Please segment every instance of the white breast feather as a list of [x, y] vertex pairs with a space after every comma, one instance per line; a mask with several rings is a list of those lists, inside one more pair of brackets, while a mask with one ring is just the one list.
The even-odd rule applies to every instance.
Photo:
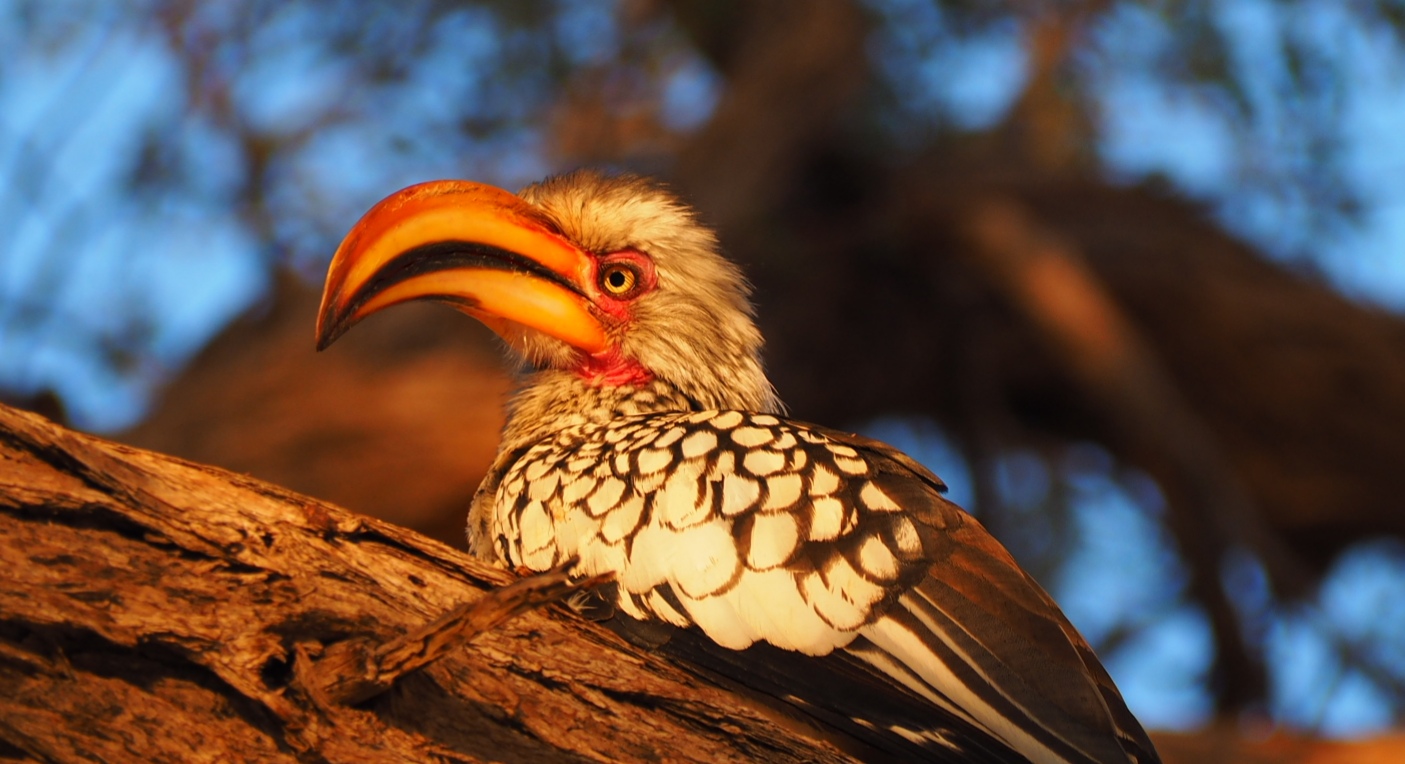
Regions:
[[[862, 512], [889, 517], [889, 531], [902, 554], [910, 557], [922, 544], [910, 520], [893, 514], [898, 504], [867, 479], [871, 468], [860, 453], [815, 433], [775, 419], [729, 412], [711, 417], [695, 414], [637, 427], [617, 427], [573, 440], [569, 433], [528, 453], [526, 469], [514, 468], [500, 487], [499, 508], [518, 507], [515, 521], [497, 515], [494, 528], [509, 532], [509, 562], [541, 570], [577, 554], [582, 574], [613, 571], [625, 593], [618, 604], [629, 615], [656, 617], [676, 625], [694, 624], [722, 646], [741, 649], [759, 640], [812, 655], [824, 655], [851, 642], [871, 620], [871, 612], [901, 571], [899, 560], [872, 529], [855, 550], [859, 571], [830, 544], [856, 531]], [[790, 569], [803, 544], [823, 544], [810, 553], [819, 570]], [[564, 465], [568, 475], [537, 467], [534, 462]], [[905, 641], [888, 627], [880, 636], [891, 644]], [[602, 451], [589, 440], [603, 436], [607, 445]], [[597, 454], [589, 465], [579, 463], [588, 451]], [[523, 473], [539, 475], [540, 482], [522, 481]]]

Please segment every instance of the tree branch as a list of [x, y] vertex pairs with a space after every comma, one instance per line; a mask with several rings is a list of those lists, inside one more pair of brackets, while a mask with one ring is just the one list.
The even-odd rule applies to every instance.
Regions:
[[[370, 762], [375, 761], [842, 761], [846, 757], [755, 702], [726, 692], [642, 652], [562, 608], [530, 609], [573, 588], [557, 575], [510, 584], [512, 576], [416, 534], [238, 475], [67, 431], [34, 415], [0, 407], [0, 555], [8, 578], [0, 593], [0, 752], [49, 761], [193, 760]], [[380, 670], [348, 682], [346, 667], [365, 668], [368, 648]], [[523, 609], [530, 611], [505, 624], [494, 623]]]

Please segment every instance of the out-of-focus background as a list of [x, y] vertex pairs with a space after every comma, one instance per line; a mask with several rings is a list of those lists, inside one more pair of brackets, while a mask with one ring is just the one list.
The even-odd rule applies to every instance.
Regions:
[[412, 305], [374, 317], [322, 355], [311, 350], [317, 286], [339, 237], [377, 199], [414, 181], [457, 176], [513, 187], [584, 164], [657, 174], [694, 203], [753, 278], [772, 376], [796, 417], [859, 430], [899, 445], [933, 468], [1067, 609], [1149, 728], [1192, 729], [1220, 720], [1256, 734], [1274, 726], [1327, 736], [1358, 736], [1398, 726], [1405, 704], [1405, 172], [1405, 5], [1397, 0], [1010, 0], [844, 0], [359, 1], [0, 0], [0, 399], [117, 439], [254, 474], [461, 544], [466, 503], [493, 451], [511, 378], [489, 333], [441, 306]]

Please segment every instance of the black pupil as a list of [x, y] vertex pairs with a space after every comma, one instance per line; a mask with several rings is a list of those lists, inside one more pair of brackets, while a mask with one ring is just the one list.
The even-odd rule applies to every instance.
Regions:
[[627, 284], [627, 274], [622, 270], [615, 270], [607, 275], [609, 283], [612, 287], [617, 289], [622, 288]]

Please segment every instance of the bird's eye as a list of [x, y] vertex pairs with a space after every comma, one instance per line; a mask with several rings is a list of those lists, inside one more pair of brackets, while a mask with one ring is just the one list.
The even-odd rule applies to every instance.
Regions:
[[612, 263], [603, 267], [600, 272], [599, 281], [600, 288], [606, 293], [617, 298], [629, 296], [640, 283], [640, 275], [638, 271], [632, 264], [620, 263]]

